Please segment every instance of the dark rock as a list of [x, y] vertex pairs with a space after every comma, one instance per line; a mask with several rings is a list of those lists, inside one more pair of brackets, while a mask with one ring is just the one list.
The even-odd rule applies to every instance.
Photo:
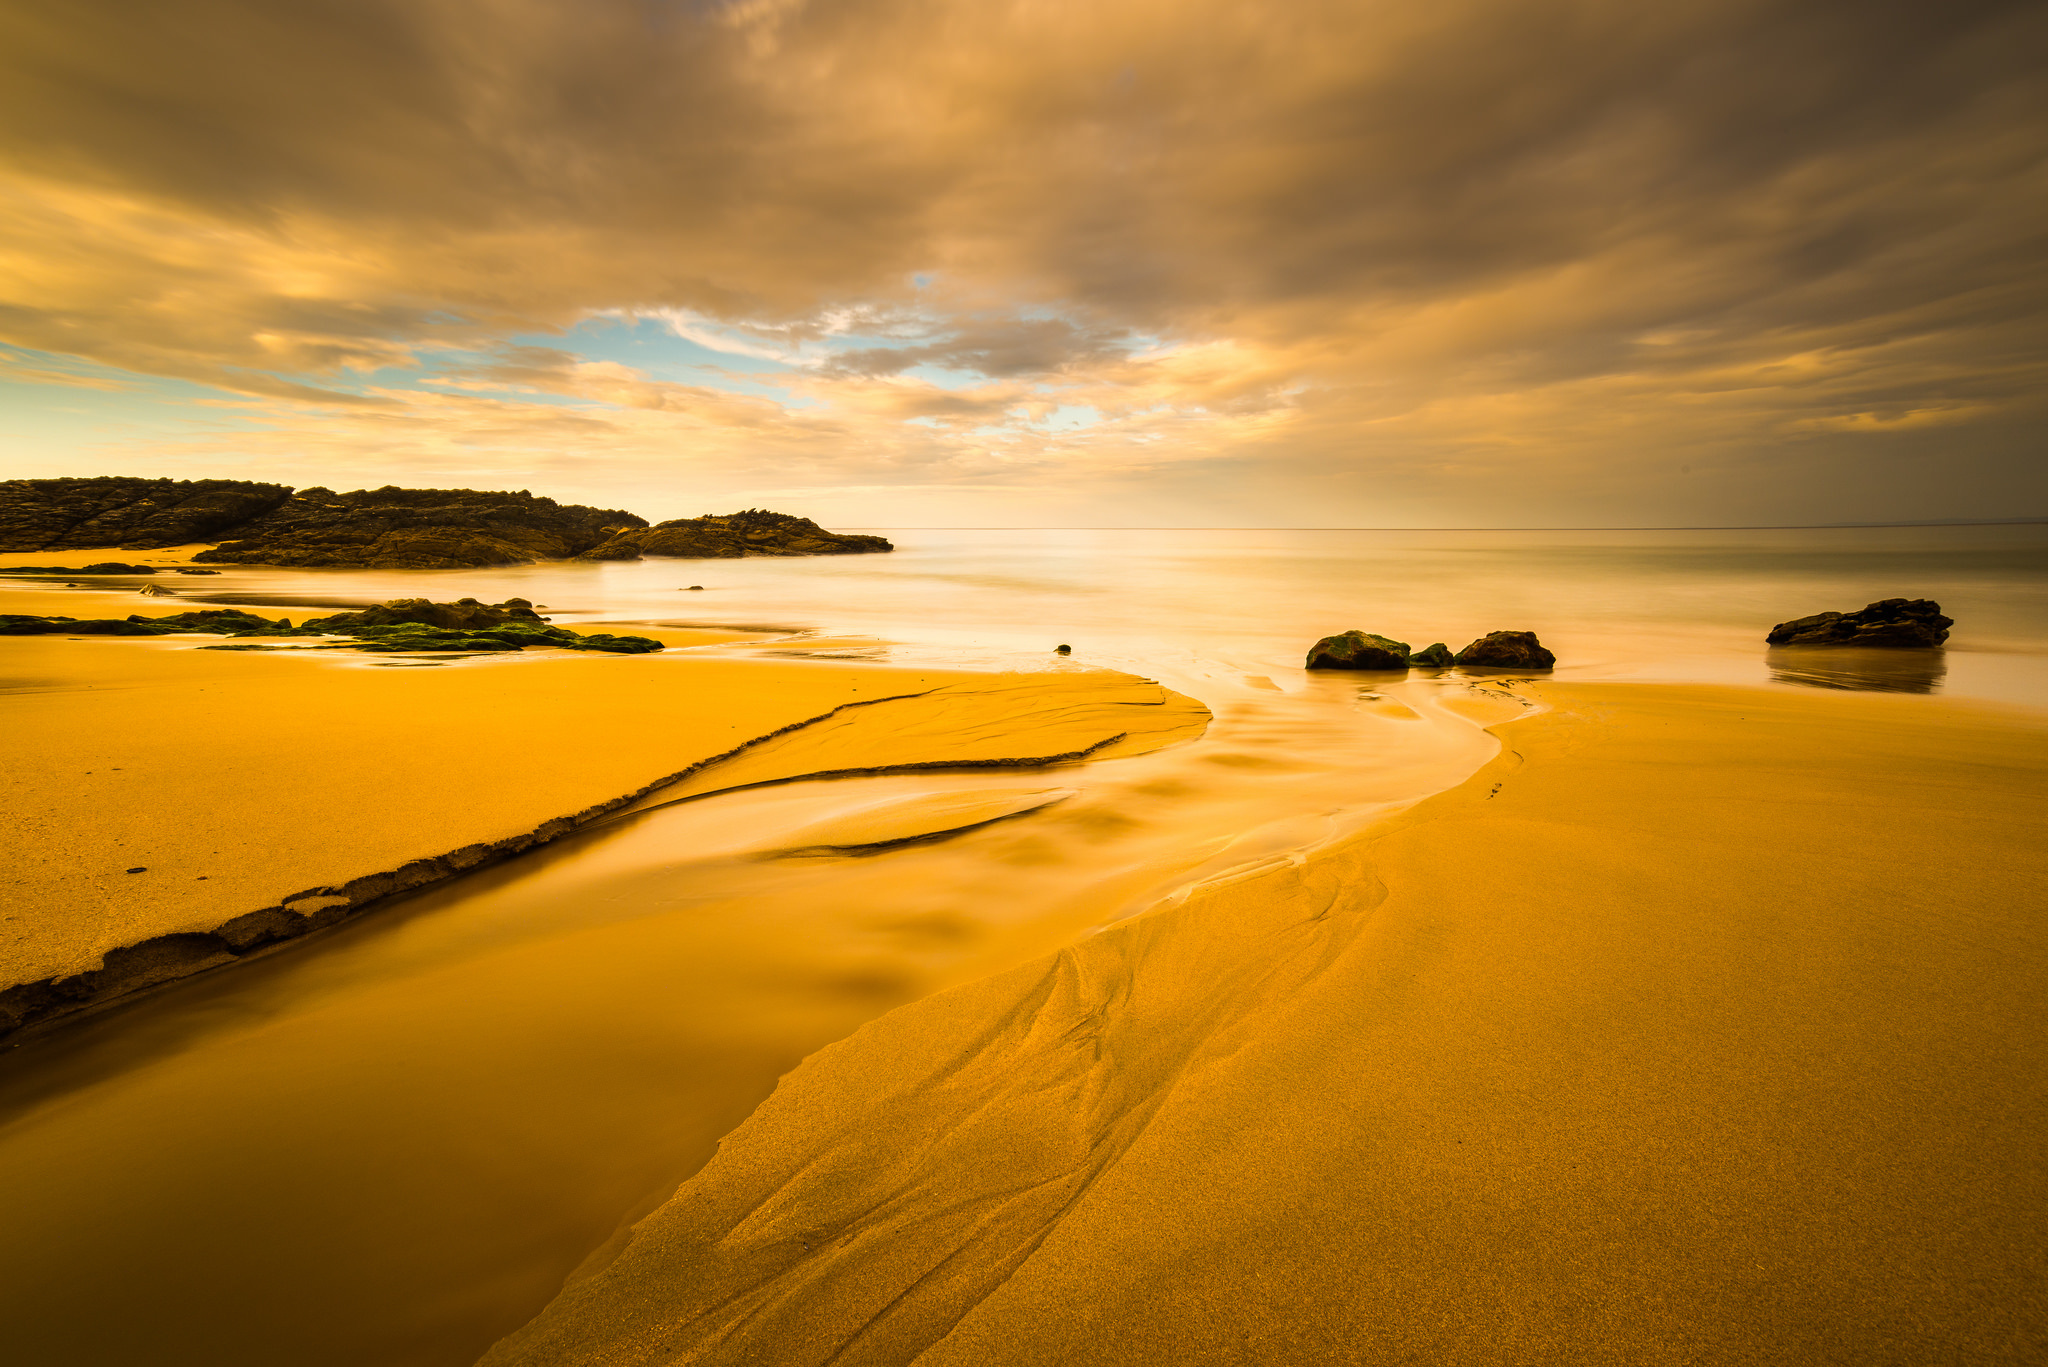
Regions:
[[224, 480], [181, 481], [119, 477], [0, 481], [0, 551], [60, 550], [103, 547], [154, 548], [211, 540], [219, 533], [267, 513], [290, 497], [288, 486]]
[[1404, 670], [1408, 667], [1408, 644], [1354, 629], [1340, 635], [1323, 638], [1309, 652], [1305, 667], [1309, 669]]
[[125, 872], [129, 874], [134, 874], [148, 871], [146, 866], [130, 867]]
[[646, 527], [645, 520], [627, 512], [563, 504], [522, 491], [412, 490], [390, 486], [340, 495], [318, 487], [300, 491], [261, 516], [232, 528], [233, 539], [194, 557], [195, 561], [315, 567], [465, 568], [575, 557], [599, 545], [621, 530]]
[[55, 635], [87, 635], [150, 636], [166, 634], [150, 627], [119, 619], [75, 619], [60, 616], [52, 617], [0, 614], [0, 636]]
[[[632, 560], [644, 554], [698, 558], [843, 554], [889, 551], [892, 544], [877, 536], [831, 534], [807, 519], [758, 509], [649, 525], [628, 512], [565, 504], [524, 491], [412, 490], [392, 486], [341, 494], [319, 486], [292, 493], [286, 486], [228, 481], [177, 481], [104, 478], [0, 481], [0, 552], [109, 546], [156, 547], [212, 540], [221, 544], [194, 557], [197, 561], [306, 567], [467, 568], [557, 559]], [[85, 568], [21, 567], [16, 573], [155, 573], [150, 567], [110, 565]]]
[[1826, 612], [1776, 625], [1767, 635], [1767, 643], [1776, 646], [1819, 645], [1848, 645], [1893, 648], [1934, 648], [1943, 645], [1954, 620], [1941, 614], [1939, 604], [1929, 600], [1888, 599], [1870, 604], [1863, 609], [1849, 614]]
[[894, 550], [892, 543], [879, 536], [830, 533], [807, 519], [760, 509], [748, 509], [737, 513], [667, 521], [648, 528], [624, 530], [578, 558], [594, 560], [635, 559], [642, 555], [683, 558], [727, 558], [874, 553]]
[[700, 585], [689, 585], [685, 591], [702, 591], [704, 586]]
[[304, 626], [308, 631], [343, 627], [388, 626], [410, 623], [452, 630], [469, 630], [497, 627], [520, 621], [540, 622], [528, 600], [514, 598], [497, 605], [486, 605], [473, 598], [465, 598], [453, 603], [435, 603], [425, 599], [400, 599], [359, 611], [308, 619]]
[[1065, 656], [1071, 654], [1071, 646], [1067, 644], [1061, 644], [1055, 647], [1055, 653]]
[[152, 575], [159, 572], [153, 567], [116, 562], [105, 562], [83, 567], [45, 566], [19, 566], [0, 568], [0, 573], [30, 575]]
[[[600, 633], [585, 635], [547, 624], [522, 598], [486, 606], [471, 599], [449, 605], [414, 598], [361, 611], [313, 619], [294, 629], [288, 617], [272, 622], [236, 609], [205, 609], [156, 618], [132, 616], [122, 621], [0, 615], [0, 635], [87, 635], [157, 636], [180, 632], [217, 633], [231, 638], [337, 636], [353, 638], [347, 647], [375, 653], [420, 652], [438, 653], [515, 651], [530, 646], [629, 654], [660, 652], [664, 645], [650, 638]], [[265, 649], [258, 643], [201, 647], [234, 650]]]
[[1411, 666], [1429, 668], [1443, 668], [1451, 666], [1454, 662], [1453, 654], [1444, 643], [1438, 642], [1410, 655], [1408, 661]]
[[221, 571], [187, 567], [176, 567], [173, 572], [184, 575], [219, 575]]
[[1524, 631], [1502, 631], [1491, 633], [1471, 643], [1453, 657], [1453, 662], [1460, 666], [1529, 670], [1549, 670], [1555, 665], [1555, 656], [1541, 645], [1535, 633]]
[[152, 584], [143, 586], [138, 592], [139, 596], [164, 597], [173, 597], [177, 596], [174, 592], [156, 585]]

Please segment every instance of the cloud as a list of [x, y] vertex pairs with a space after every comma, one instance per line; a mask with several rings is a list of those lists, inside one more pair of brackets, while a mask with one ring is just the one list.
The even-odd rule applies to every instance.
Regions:
[[[1661, 519], [1706, 497], [1764, 520], [1811, 516], [1854, 449], [1880, 453], [1861, 492], [1910, 515], [1947, 487], [2047, 497], [2025, 428], [2041, 385], [2047, 110], [2032, 62], [2048, 23], [2038, 5], [1971, 0], [1934, 7], [1784, 0], [1396, 2], [1392, 0], [1123, 0], [1093, 5], [923, 0], [593, 0], [567, 7], [522, 0], [157, 0], [1, 1], [0, 342], [124, 371], [199, 381], [263, 401], [276, 430], [343, 460], [409, 468], [487, 450], [493, 463], [613, 461], [637, 480], [662, 461], [767, 487], [857, 487], [1020, 463], [1088, 491], [1206, 465], [1221, 509], [1261, 477], [1288, 488], [1322, 468], [1367, 471], [1344, 516], [1372, 517], [1394, 490], [1446, 516]], [[604, 313], [655, 318], [715, 352], [783, 364], [792, 406], [572, 355], [526, 355], [505, 344]], [[410, 389], [377, 380], [480, 351], [497, 359]], [[1078, 433], [1043, 430], [1048, 404], [1092, 408], [1103, 420]], [[1716, 478], [1676, 486], [1664, 455], [1684, 449]], [[1314, 490], [1298, 494], [1307, 521], [1332, 515]]]

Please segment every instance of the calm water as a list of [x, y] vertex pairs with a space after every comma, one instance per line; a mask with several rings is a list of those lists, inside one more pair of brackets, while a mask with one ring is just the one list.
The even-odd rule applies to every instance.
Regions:
[[[1561, 658], [1559, 676], [1883, 688], [2048, 705], [2048, 528], [1729, 533], [897, 532], [893, 556], [543, 567], [448, 573], [240, 572], [172, 583], [186, 597], [285, 602], [526, 596], [562, 621], [637, 620], [810, 632], [769, 648], [849, 658], [1046, 668], [1060, 642], [1080, 661], [1139, 671], [1204, 700], [1216, 717], [1203, 739], [1150, 755], [1039, 772], [945, 773], [802, 782], [693, 800], [637, 813], [401, 903], [310, 944], [170, 991], [0, 1058], [0, 1320], [24, 1362], [232, 1367], [464, 1364], [537, 1310], [585, 1255], [688, 1176], [797, 1060], [894, 1005], [1032, 957], [1191, 887], [1301, 852], [1468, 773], [1494, 751], [1475, 723], [1514, 709], [1451, 676], [1308, 676], [1298, 666], [1309, 641], [1348, 626], [1455, 648], [1488, 629], [1534, 628]], [[878, 801], [1056, 787], [1061, 802], [946, 841], [861, 857], [772, 857], [783, 835]], [[1934, 597], [1959, 623], [1940, 657], [1765, 654], [1761, 634], [1780, 619], [1894, 596]]]
[[1289, 676], [1315, 638], [1356, 626], [1420, 646], [1442, 640], [1455, 649], [1490, 629], [1534, 629], [1560, 658], [1559, 678], [1764, 681], [1811, 668], [1811, 656], [1766, 657], [1761, 638], [1773, 623], [1823, 610], [1850, 610], [1885, 597], [1935, 598], [1958, 623], [1942, 657], [1827, 661], [1842, 682], [1906, 688], [2037, 704], [2048, 703], [2048, 526], [1685, 532], [1037, 531], [883, 531], [899, 544], [895, 554], [814, 560], [662, 561], [427, 573], [275, 572], [221, 577], [217, 591], [375, 601], [399, 594], [526, 598], [552, 607], [563, 624], [603, 617], [877, 635], [903, 655], [981, 664], [1028, 664], [1064, 642], [1082, 659], [1157, 676], [1222, 666]]

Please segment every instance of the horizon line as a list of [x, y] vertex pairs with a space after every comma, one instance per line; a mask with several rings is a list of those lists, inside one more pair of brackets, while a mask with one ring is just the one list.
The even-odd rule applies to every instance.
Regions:
[[1510, 532], [1556, 531], [1795, 530], [1901, 529], [1923, 527], [2007, 526], [2048, 524], [2048, 516], [1989, 519], [1952, 519], [1916, 522], [1864, 522], [1817, 524], [1737, 524], [1665, 526], [1534, 527], [1316, 527], [1294, 526], [1094, 526], [1060, 525], [969, 526], [965, 525], [840, 524], [854, 529], [923, 530], [1169, 530], [1406, 531], [1487, 531]]

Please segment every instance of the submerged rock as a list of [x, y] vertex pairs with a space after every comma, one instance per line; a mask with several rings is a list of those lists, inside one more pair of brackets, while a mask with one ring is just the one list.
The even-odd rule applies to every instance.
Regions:
[[1821, 645], [1847, 645], [1895, 648], [1934, 648], [1944, 645], [1954, 620], [1941, 614], [1938, 602], [1897, 598], [1873, 602], [1860, 611], [1849, 613], [1826, 612], [1775, 625], [1765, 639], [1773, 646]]
[[177, 596], [174, 592], [154, 584], [145, 586], [137, 592], [139, 596], [162, 597], [173, 597]]
[[1454, 656], [1445, 643], [1439, 642], [1413, 653], [1409, 656], [1408, 663], [1412, 666], [1428, 668], [1443, 668], [1451, 666], [1454, 662]]
[[1535, 633], [1526, 631], [1500, 631], [1491, 633], [1471, 643], [1452, 658], [1458, 666], [1536, 670], [1547, 670], [1555, 665], [1555, 656], [1542, 646]]
[[1306, 669], [1405, 670], [1408, 666], [1409, 646], [1405, 643], [1355, 629], [1338, 635], [1322, 638], [1311, 648], [1305, 665]]

